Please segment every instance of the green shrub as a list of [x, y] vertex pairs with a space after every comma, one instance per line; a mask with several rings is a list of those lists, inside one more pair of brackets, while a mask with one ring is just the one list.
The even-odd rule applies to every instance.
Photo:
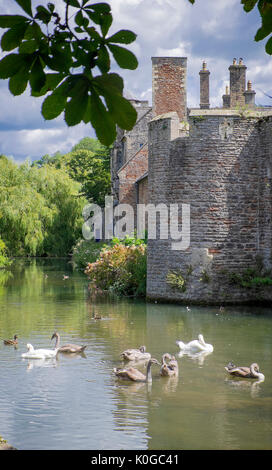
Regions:
[[262, 273], [260, 269], [256, 268], [248, 268], [240, 274], [233, 272], [229, 273], [229, 280], [231, 284], [237, 284], [241, 287], [248, 288], [259, 287], [267, 285], [272, 285], [272, 280], [271, 273], [267, 272]]
[[105, 243], [100, 241], [98, 243], [94, 240], [86, 240], [82, 239], [73, 247], [72, 254], [72, 262], [73, 266], [77, 269], [82, 270], [86, 269], [88, 263], [92, 263], [96, 261], [99, 257], [101, 250], [105, 245]]
[[97, 261], [88, 264], [85, 272], [90, 280], [90, 287], [93, 292], [102, 292], [106, 291], [115, 293], [120, 295], [133, 296], [144, 296], [146, 292], [146, 245], [143, 243], [126, 245], [119, 241], [112, 246], [103, 248]]

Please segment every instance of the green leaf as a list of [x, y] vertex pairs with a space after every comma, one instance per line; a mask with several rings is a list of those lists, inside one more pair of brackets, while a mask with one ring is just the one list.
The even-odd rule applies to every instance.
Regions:
[[90, 9], [98, 13], [102, 14], [106, 14], [110, 12], [111, 10], [111, 8], [109, 4], [105, 3], [95, 3], [97, 4], [92, 4], [84, 8], [87, 9], [85, 10]]
[[17, 96], [23, 93], [26, 89], [29, 77], [29, 67], [25, 66], [23, 66], [19, 71], [19, 72], [11, 77], [9, 81], [9, 89], [11, 93], [15, 96]]
[[34, 90], [31, 91], [31, 95], [37, 97], [42, 96], [48, 92], [54, 90], [63, 79], [64, 78], [64, 74], [58, 73], [50, 73], [46, 74], [46, 80], [44, 85], [40, 91], [39, 92], [35, 92]]
[[103, 36], [107, 35], [108, 30], [111, 25], [112, 21], [111, 9], [109, 5], [105, 3], [99, 3], [97, 4], [93, 4], [89, 6], [84, 8], [84, 10], [88, 15], [93, 22], [100, 25], [102, 32]]
[[108, 146], [113, 143], [116, 137], [116, 125], [110, 114], [106, 109], [102, 101], [98, 95], [93, 91], [90, 98], [90, 102], [88, 107], [89, 115], [88, 117], [85, 112], [84, 120], [90, 121], [96, 132], [97, 137], [100, 141], [104, 145]]
[[135, 109], [131, 103], [122, 96], [111, 93], [105, 92], [105, 99], [109, 110], [119, 127], [123, 129], [130, 130], [134, 127], [137, 119], [137, 113]]
[[75, 21], [78, 26], [80, 27], [82, 26], [86, 28], [88, 26], [89, 22], [89, 20], [85, 17], [83, 16], [82, 11], [80, 11], [76, 14], [75, 19]]
[[64, 109], [66, 104], [67, 98], [66, 96], [59, 93], [54, 92], [46, 98], [43, 102], [42, 107], [42, 114], [45, 119], [48, 120], [54, 119], [62, 113]]
[[79, 93], [75, 96], [72, 97], [69, 102], [67, 102], [65, 109], [65, 120], [68, 126], [73, 126], [79, 124], [83, 118], [87, 107], [88, 99], [88, 89], [84, 89], [86, 90], [79, 90]]
[[31, 88], [34, 92], [38, 92], [42, 89], [45, 84], [46, 80], [46, 76], [43, 70], [43, 68], [39, 57], [37, 57], [33, 65], [32, 66], [29, 80], [30, 82]]
[[48, 3], [47, 6], [51, 13], [53, 13], [55, 9], [55, 5], [52, 3]]
[[106, 73], [109, 71], [110, 67], [110, 57], [107, 49], [105, 46], [101, 46], [101, 47], [98, 52], [98, 57], [96, 61], [96, 65], [98, 66], [102, 73]]
[[129, 30], [121, 30], [119, 31], [113, 35], [111, 37], [107, 38], [107, 42], [110, 43], [120, 43], [127, 44], [131, 43], [135, 40], [137, 36], [136, 34]]
[[25, 58], [26, 57], [21, 54], [10, 54], [6, 56], [0, 61], [0, 79], [6, 79], [16, 74], [24, 64]]
[[29, 21], [29, 18], [23, 16], [17, 15], [0, 15], [0, 27], [4, 28], [8, 28], [12, 27], [17, 24]]
[[272, 55], [272, 37], [270, 37], [270, 38], [267, 42], [265, 48], [266, 52], [270, 55]]
[[46, 60], [46, 64], [52, 69], [61, 72], [68, 72], [70, 67], [72, 64], [72, 59], [71, 52], [69, 49], [65, 48], [61, 50], [52, 47], [51, 52], [51, 57], [47, 57], [45, 60]]
[[10, 51], [18, 47], [24, 36], [28, 25], [26, 22], [22, 22], [15, 25], [10, 29], [3, 34], [1, 41], [1, 46], [2, 50], [6, 51]]
[[24, 11], [32, 17], [31, 0], [15, 0], [22, 8]]
[[38, 48], [38, 44], [37, 44], [36, 40], [32, 39], [32, 40], [25, 41], [20, 44], [19, 49], [19, 53], [23, 53], [30, 54], [34, 53], [37, 49]]
[[246, 12], [250, 12], [255, 6], [258, 1], [259, 0], [241, 0], [241, 4], [242, 4], [245, 6], [243, 7]]
[[109, 74], [104, 74], [100, 76], [96, 76], [94, 80], [93, 81], [94, 86], [97, 88], [99, 92], [103, 92], [99, 94], [104, 94], [105, 90], [107, 90], [114, 94], [118, 94], [122, 95], [123, 91], [124, 85], [122, 77], [115, 73], [111, 73]]
[[118, 46], [110, 44], [108, 44], [108, 47], [112, 53], [118, 65], [122, 68], [129, 69], [133, 70], [137, 68], [138, 64], [138, 63], [137, 59], [133, 53], [125, 48]]
[[255, 36], [255, 41], [259, 41], [262, 40], [271, 33], [271, 28], [269, 27], [265, 27], [264, 25], [260, 28], [259, 28]]
[[25, 35], [25, 39], [27, 40], [34, 39], [38, 41], [44, 36], [39, 25], [35, 22], [31, 23], [33, 24], [28, 25]]
[[106, 36], [111, 25], [113, 20], [111, 13], [105, 13], [101, 19], [100, 25], [103, 36], [104, 37]]
[[37, 10], [37, 14], [35, 15], [35, 19], [37, 19], [41, 20], [44, 24], [48, 24], [50, 22], [51, 18], [51, 12], [46, 9], [46, 8], [42, 6], [39, 6], [35, 9]]
[[78, 0], [65, 0], [63, 1], [71, 6], [75, 7], [80, 8], [80, 4], [79, 4]]

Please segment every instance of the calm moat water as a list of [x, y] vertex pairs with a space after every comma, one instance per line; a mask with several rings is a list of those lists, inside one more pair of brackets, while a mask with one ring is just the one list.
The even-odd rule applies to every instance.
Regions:
[[[152, 304], [134, 300], [100, 299], [93, 303], [88, 297], [87, 279], [84, 275], [73, 271], [65, 260], [31, 260], [16, 262], [9, 277], [6, 272], [0, 270], [0, 339], [19, 336], [18, 349], [0, 343], [0, 435], [17, 448], [46, 450], [61, 449], [117, 449], [150, 449], [154, 450], [173, 449], [272, 449], [272, 308], [226, 307], [222, 314], [217, 307], [205, 308], [192, 307], [188, 312], [185, 306]], [[178, 357], [180, 374], [178, 379], [159, 377], [159, 366], [153, 365], [153, 384], [122, 383], [113, 375], [113, 368], [122, 364], [119, 355], [124, 349], [146, 345], [148, 351], [159, 360], [165, 351], [178, 355], [177, 338], [187, 342], [196, 338], [199, 333], [203, 334], [206, 341], [214, 345], [214, 352], [203, 358]], [[84, 356], [71, 356], [59, 355], [57, 360], [27, 360], [20, 358], [29, 341], [35, 347], [51, 348], [55, 344], [49, 340], [56, 329], [60, 333], [62, 345], [68, 342], [88, 345]], [[230, 360], [237, 365], [247, 365], [257, 361], [266, 377], [264, 382], [257, 384], [249, 379], [232, 379], [223, 368]], [[102, 319], [94, 320], [93, 313], [101, 314]], [[64, 273], [70, 279], [63, 280]]]

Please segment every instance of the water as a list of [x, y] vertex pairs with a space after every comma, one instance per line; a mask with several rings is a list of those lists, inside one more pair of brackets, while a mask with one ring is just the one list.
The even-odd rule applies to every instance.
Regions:
[[[0, 343], [0, 433], [9, 443], [22, 450], [87, 449], [153, 449], [272, 449], [272, 310], [268, 308], [228, 308], [222, 313], [215, 307], [208, 308], [192, 307], [188, 312], [185, 306], [152, 304], [131, 300], [101, 299], [94, 302], [89, 299], [86, 276], [72, 271], [65, 260], [29, 260], [16, 262], [10, 278], [0, 270], [0, 338], [12, 338], [15, 333], [19, 336], [18, 349]], [[153, 382], [151, 386], [144, 383], [124, 383], [117, 380], [112, 371], [121, 364], [119, 355], [124, 349], [146, 345], [149, 352], [159, 360], [165, 351], [178, 355], [177, 338], [186, 342], [196, 338], [199, 333], [203, 334], [206, 341], [214, 345], [214, 352], [201, 359], [184, 356], [178, 358], [180, 371], [179, 379], [159, 377], [159, 366], [153, 365]], [[52, 348], [54, 343], [49, 340], [56, 329], [60, 333], [62, 345], [68, 342], [87, 345], [85, 356], [72, 356], [59, 355], [57, 360], [27, 360], [20, 358], [29, 341], [36, 347]], [[239, 365], [247, 365], [257, 361], [266, 377], [264, 383], [243, 379], [232, 379], [223, 368], [230, 360]], [[101, 314], [102, 320], [94, 320], [93, 313]], [[69, 279], [63, 281], [63, 274], [69, 275]]]

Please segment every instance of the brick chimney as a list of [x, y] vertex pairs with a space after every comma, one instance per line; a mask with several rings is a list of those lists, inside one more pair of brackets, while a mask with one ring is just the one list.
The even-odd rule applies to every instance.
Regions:
[[233, 59], [233, 64], [229, 67], [230, 75], [230, 107], [233, 108], [237, 106], [241, 106], [245, 105], [245, 96], [244, 96], [246, 80], [246, 71], [247, 67], [243, 63], [243, 59], [240, 57], [238, 65], [236, 59]]
[[174, 111], [176, 111], [181, 121], [187, 120], [187, 91], [186, 87], [187, 65], [187, 58], [183, 57], [152, 57], [152, 103], [155, 116]]
[[209, 109], [210, 105], [209, 100], [209, 77], [210, 73], [207, 69], [207, 65], [205, 61], [204, 61], [202, 65], [202, 69], [199, 73], [200, 77], [200, 108], [203, 109]]

